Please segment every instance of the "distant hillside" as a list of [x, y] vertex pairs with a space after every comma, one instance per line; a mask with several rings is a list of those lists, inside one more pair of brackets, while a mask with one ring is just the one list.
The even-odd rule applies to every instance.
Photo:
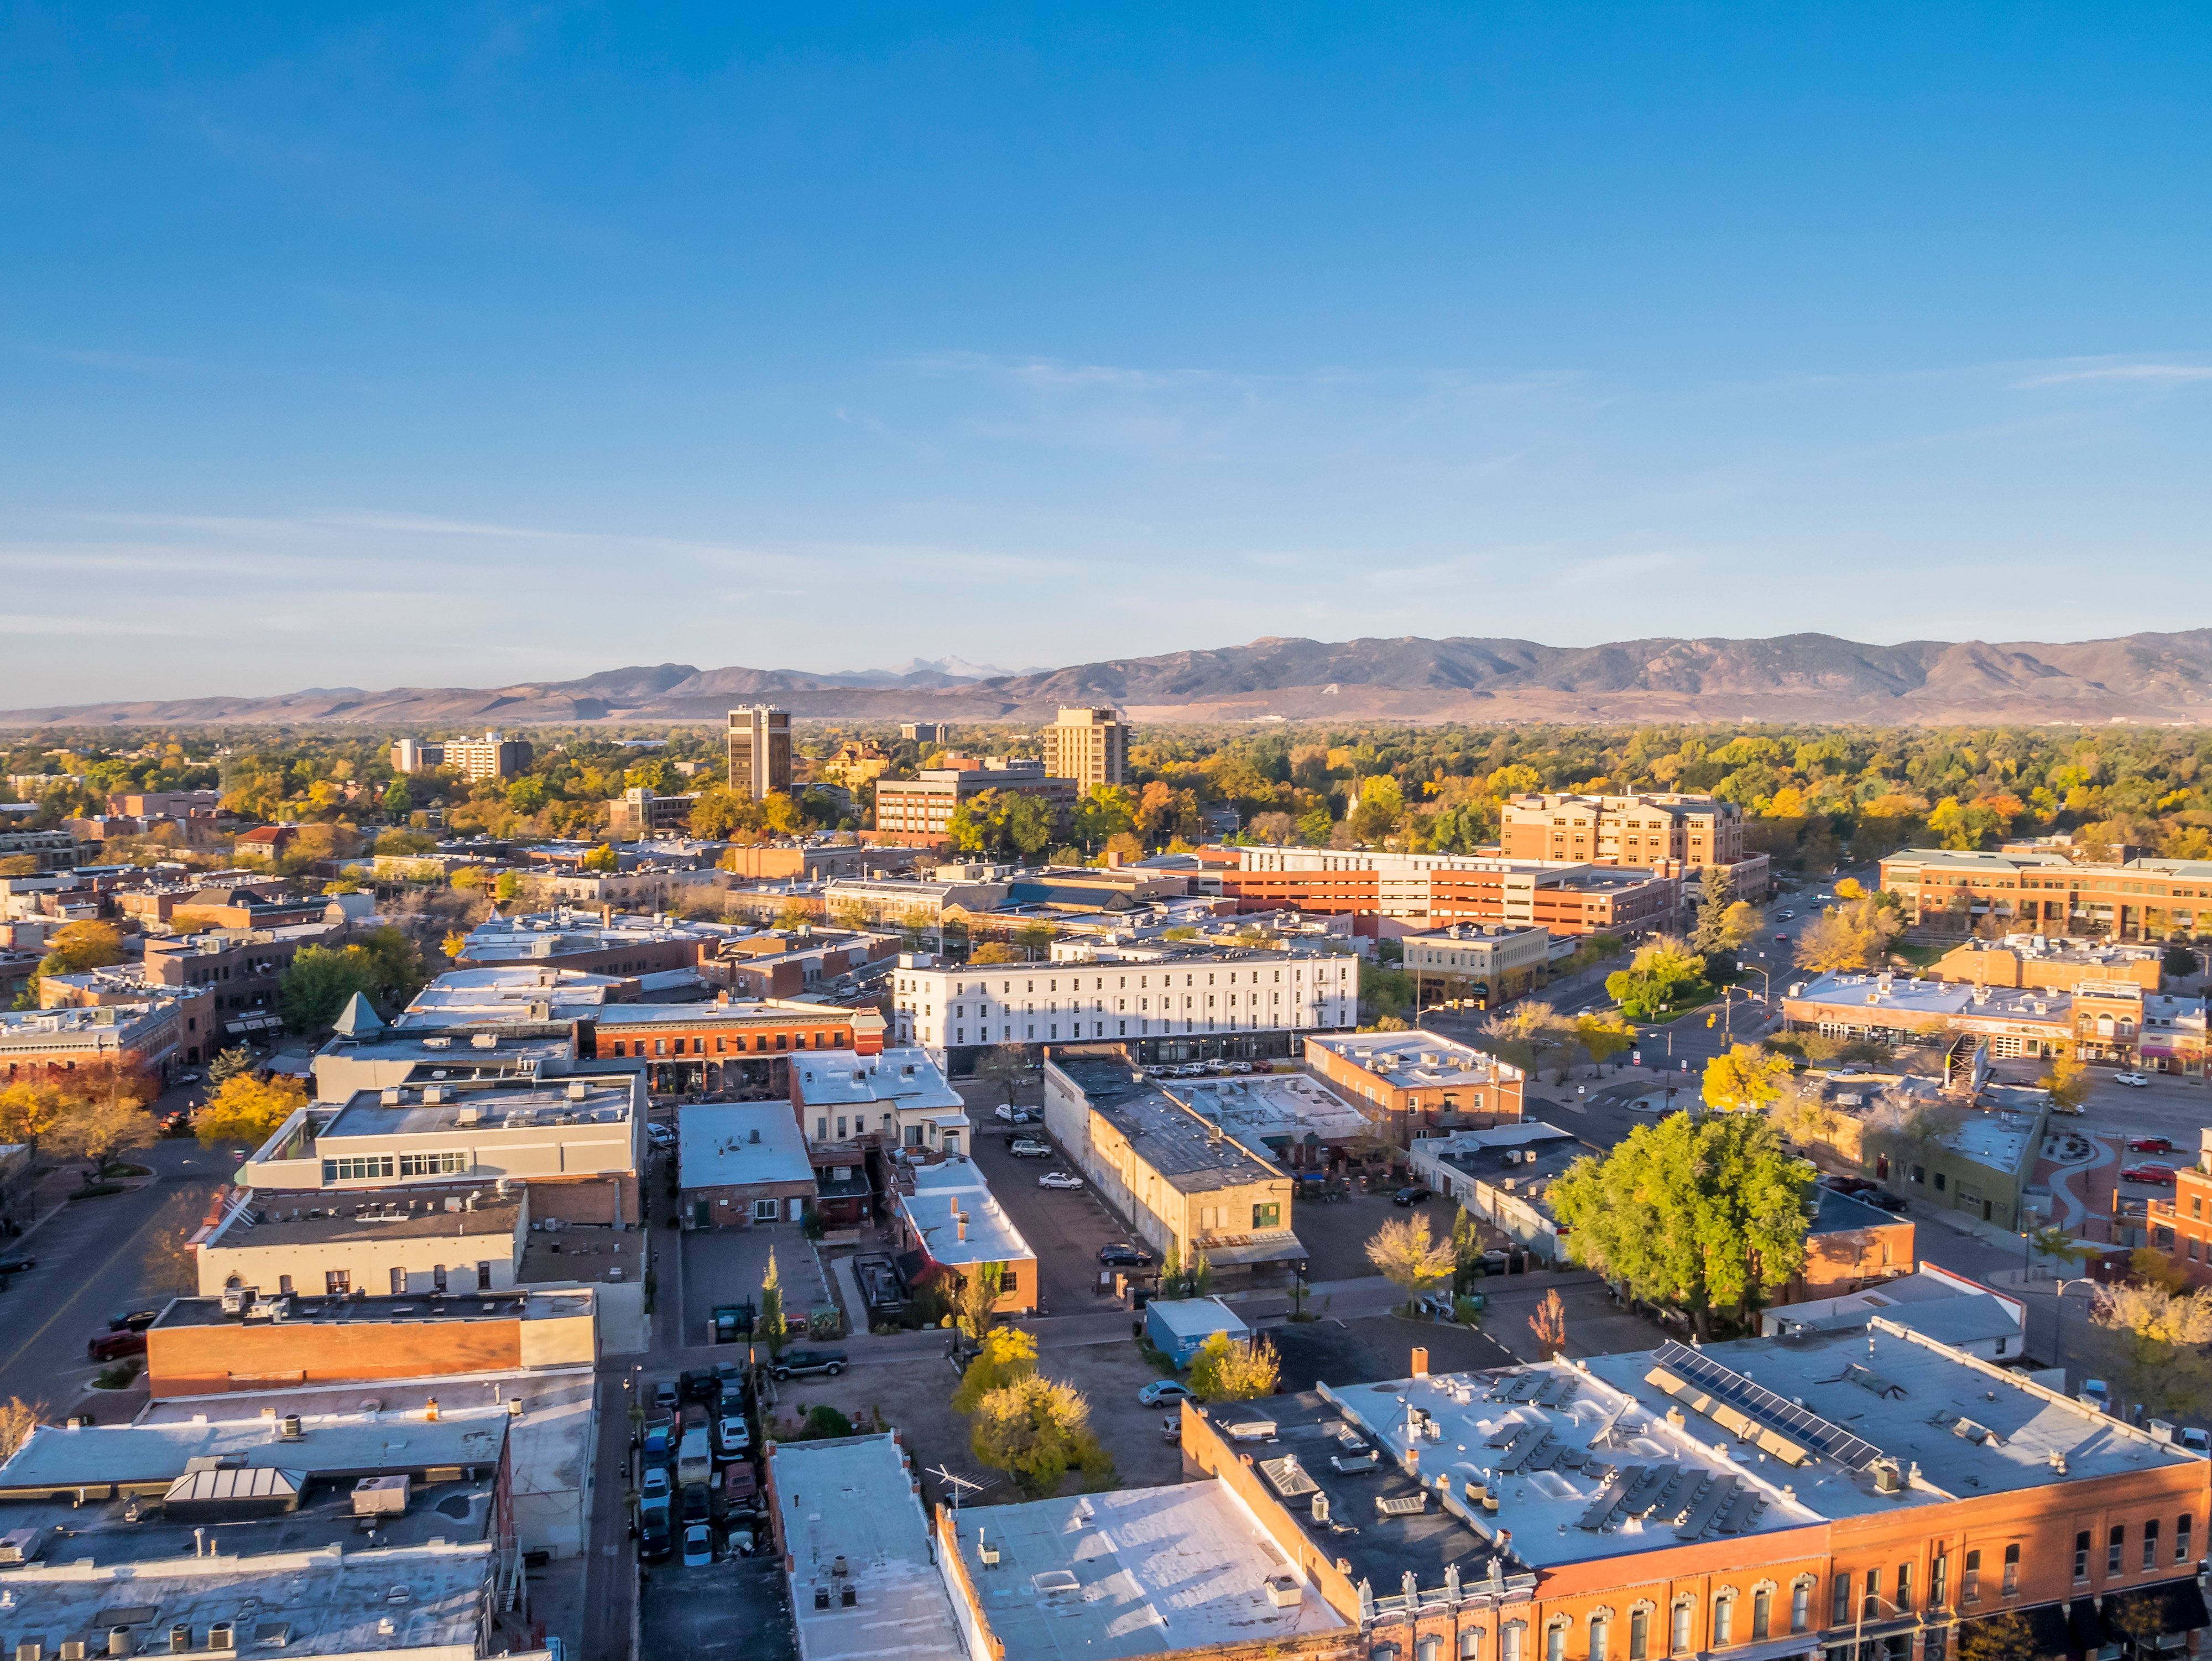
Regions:
[[1418, 721], [1746, 720], [1890, 723], [2212, 721], [2212, 629], [2069, 643], [1913, 642], [1881, 647], [1811, 634], [1752, 640], [1657, 638], [1571, 648], [1510, 639], [1365, 639], [1338, 643], [1267, 636], [1243, 646], [1097, 662], [1049, 671], [969, 679], [959, 660], [833, 674], [671, 664], [621, 668], [570, 681], [523, 683], [495, 688], [317, 689], [280, 697], [115, 703], [0, 712], [0, 725], [348, 722], [386, 727], [718, 720], [735, 703], [772, 699], [802, 717], [969, 721], [1048, 720], [1058, 704], [1119, 704], [1138, 721], [1389, 719]]

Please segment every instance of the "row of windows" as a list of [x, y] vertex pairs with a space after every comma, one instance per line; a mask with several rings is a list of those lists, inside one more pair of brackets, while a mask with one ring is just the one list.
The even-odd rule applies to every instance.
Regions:
[[[755, 1035], [750, 1048], [752, 1052], [781, 1051], [791, 1046], [801, 1050], [809, 1048], [807, 1033], [787, 1034], [778, 1032], [771, 1046], [767, 1034]], [[685, 1037], [657, 1037], [652, 1040], [652, 1057], [684, 1056], [687, 1052]], [[745, 1035], [714, 1035], [712, 1054], [747, 1053]], [[647, 1056], [647, 1040], [640, 1038], [633, 1040], [614, 1039], [611, 1054], [617, 1058]], [[833, 1033], [817, 1031], [812, 1034], [812, 1049], [844, 1048], [849, 1041], [849, 1034], [842, 1030]], [[703, 1036], [690, 1038], [688, 1053], [696, 1056], [708, 1055], [708, 1041]]]
[[[434, 1290], [440, 1293], [450, 1291], [448, 1266], [439, 1263], [431, 1269], [428, 1287], [416, 1287], [410, 1283], [414, 1278], [405, 1268], [394, 1267], [388, 1270], [388, 1289], [391, 1295], [402, 1296], [412, 1290]], [[325, 1271], [325, 1295], [333, 1297], [349, 1296], [353, 1289], [350, 1269], [335, 1269]], [[492, 1263], [481, 1260], [473, 1265], [475, 1289], [481, 1292], [493, 1289]], [[277, 1291], [283, 1295], [293, 1295], [296, 1290], [293, 1275], [280, 1275]], [[229, 1284], [240, 1284], [234, 1275]]]
[[[950, 986], [950, 995], [957, 997], [971, 993], [988, 997], [988, 980], [981, 980], [969, 986], [956, 981]], [[905, 993], [927, 990], [917, 977], [900, 979], [897, 989]], [[1070, 992], [1082, 991], [1082, 976], [1070, 977]], [[1125, 974], [1115, 977], [1117, 989], [1127, 989], [1129, 977]], [[1104, 976], [1092, 977], [1092, 990], [1103, 990]], [[1137, 978], [1139, 989], [1148, 989], [1149, 975], [1140, 974]], [[1326, 969], [1316, 969], [1314, 978], [1323, 982], [1331, 977]], [[1253, 986], [1261, 984], [1261, 970], [1251, 970], [1250, 980]], [[1339, 980], [1349, 980], [1349, 968], [1339, 968], [1334, 977]], [[1032, 978], [1024, 981], [1024, 992], [1035, 993], [1036, 982]], [[1001, 996], [1011, 995], [1011, 980], [1001, 982]], [[1237, 984], [1237, 970], [1226, 971], [1228, 984]], [[1195, 973], [1185, 973], [1185, 987], [1195, 986]], [[1279, 985], [1282, 980], [1281, 970], [1271, 970], [1272, 982]], [[1057, 977], [1047, 981], [1048, 992], [1057, 993]], [[1293, 982], [1304, 980], [1304, 968], [1292, 970]], [[1164, 987], [1172, 987], [1174, 978], [1171, 974], [1162, 975]], [[1216, 984], [1216, 974], [1208, 971], [1206, 983], [1210, 986]]]

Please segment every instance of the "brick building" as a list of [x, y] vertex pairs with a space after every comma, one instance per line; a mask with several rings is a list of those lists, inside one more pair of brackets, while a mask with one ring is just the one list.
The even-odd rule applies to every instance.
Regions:
[[1310, 1070], [1396, 1130], [1485, 1127], [1521, 1120], [1525, 1079], [1522, 1070], [1486, 1052], [1422, 1031], [1309, 1036], [1304, 1041], [1304, 1063]]
[[1962, 929], [1986, 917], [2005, 928], [2045, 934], [2138, 941], [2189, 935], [2212, 926], [2212, 861], [2140, 858], [2113, 865], [2078, 865], [2057, 854], [2021, 851], [2002, 854], [1917, 849], [1894, 854], [1881, 862], [1881, 885], [1902, 896], [1908, 922], [1944, 919]]
[[1111, 708], [1062, 708], [1059, 709], [1055, 721], [1039, 731], [1043, 770], [1047, 774], [1073, 781], [1079, 792], [1096, 785], [1119, 786], [1125, 782], [1128, 730], [1117, 709]]
[[1442, 870], [1431, 873], [1430, 922], [1437, 928], [1459, 923], [1541, 928], [1556, 935], [1627, 934], [1664, 929], [1674, 921], [1681, 903], [1678, 879], [1631, 868], [1590, 865], [1567, 868], [1535, 867]]
[[2212, 1485], [2202, 1455], [1877, 1317], [1858, 1330], [1656, 1350], [1432, 1377], [1418, 1349], [1411, 1378], [1181, 1414], [1185, 1470], [1224, 1482], [1287, 1561], [1286, 1600], [1310, 1589], [1358, 1628], [1361, 1654], [1407, 1661], [1559, 1661], [1670, 1656], [1950, 1661], [1967, 1635], [2000, 1639], [2019, 1658], [2171, 1653], [2210, 1622], [2195, 1576]]
[[685, 1104], [679, 1113], [678, 1176], [684, 1226], [696, 1229], [741, 1227], [801, 1222], [817, 1198], [818, 1187], [814, 1164], [789, 1104], [773, 1103], [707, 1103]]
[[165, 1082], [180, 1068], [198, 1066], [210, 1059], [222, 1041], [211, 994], [204, 989], [149, 991], [142, 1001], [0, 1013], [0, 1085], [29, 1080], [96, 1063], [122, 1062], [146, 1068]]
[[875, 784], [875, 832], [926, 837], [944, 837], [951, 816], [960, 806], [988, 790], [1040, 798], [1057, 816], [1072, 809], [1079, 792], [1075, 780], [1048, 774], [1043, 764], [1035, 761], [989, 757], [974, 766], [923, 769], [911, 780], [878, 779]]
[[604, 1008], [594, 1020], [579, 1025], [579, 1050], [583, 1058], [642, 1061], [648, 1087], [655, 1095], [688, 1092], [735, 1093], [754, 1099], [792, 1099], [788, 1062], [801, 1052], [833, 1050], [871, 1056], [881, 1051], [886, 1023], [873, 1008], [848, 1009], [829, 1004], [719, 1001], [711, 1003], [625, 1005]]
[[1744, 860], [1742, 810], [1737, 804], [1707, 796], [1662, 794], [1628, 795], [1528, 794], [1508, 799], [1501, 806], [1501, 851], [1507, 859], [1606, 861], [1626, 866], [1656, 866], [1668, 861], [1688, 867], [1735, 866]]

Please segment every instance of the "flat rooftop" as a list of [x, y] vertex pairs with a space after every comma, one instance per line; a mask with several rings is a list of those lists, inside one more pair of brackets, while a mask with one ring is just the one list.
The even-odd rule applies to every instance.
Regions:
[[1306, 1044], [1327, 1050], [1403, 1088], [1473, 1086], [1522, 1078], [1520, 1069], [1485, 1051], [1428, 1033], [1411, 1031], [1308, 1036]]
[[1992, 1292], [1968, 1290], [1954, 1281], [1922, 1273], [1897, 1277], [1842, 1297], [1776, 1306], [1765, 1311], [1765, 1319], [1779, 1332], [1797, 1326], [1824, 1331], [1861, 1331], [1877, 1317], [1944, 1344], [1959, 1345], [2020, 1335], [2023, 1325], [2013, 1308]]
[[732, 1104], [709, 1103], [685, 1104], [678, 1109], [678, 1186], [685, 1189], [767, 1183], [813, 1182], [813, 1167], [792, 1104], [787, 1101]]
[[1165, 1089], [1260, 1159], [1282, 1158], [1289, 1144], [1315, 1135], [1324, 1142], [1354, 1138], [1371, 1123], [1364, 1114], [1320, 1081], [1304, 1074], [1255, 1074], [1249, 1076], [1175, 1081]]
[[[896, 1202], [911, 1220], [932, 1259], [949, 1266], [1032, 1259], [1036, 1254], [989, 1187], [979, 1166], [963, 1155], [934, 1164], [910, 1166], [914, 1192], [897, 1191]], [[956, 1220], [956, 1213], [966, 1216], [965, 1238]]]
[[2043, 989], [1984, 988], [1970, 982], [1911, 978], [1885, 975], [1821, 975], [1790, 989], [1786, 1001], [1850, 1009], [1857, 1020], [1877, 1025], [1885, 1013], [1933, 1018], [1974, 1017], [2052, 1024], [2070, 1028], [2072, 997], [2068, 992]]
[[[769, 1477], [789, 1557], [793, 1617], [806, 1661], [854, 1661], [888, 1655], [966, 1661], [968, 1651], [934, 1559], [922, 1506], [900, 1446], [887, 1434], [778, 1445], [771, 1459]], [[854, 1598], [849, 1607], [842, 1601], [848, 1587]], [[835, 1573], [841, 1557], [847, 1573]]]
[[1072, 1057], [1054, 1062], [1082, 1091], [1087, 1101], [1126, 1134], [1137, 1137], [1139, 1155], [1164, 1180], [1184, 1193], [1253, 1183], [1281, 1177], [1284, 1172], [1257, 1158], [1178, 1099], [1185, 1093], [1177, 1086], [1162, 1086], [1124, 1063], [1091, 1057]]
[[235, 1248], [293, 1245], [398, 1238], [514, 1237], [524, 1211], [523, 1189], [516, 1186], [503, 1198], [492, 1185], [471, 1185], [441, 1189], [415, 1189], [383, 1197], [360, 1196], [349, 1202], [309, 1206], [275, 1200], [236, 1206], [202, 1244]]
[[91, 1558], [89, 1570], [78, 1561], [36, 1561], [6, 1571], [13, 1629], [58, 1643], [65, 1635], [103, 1638], [112, 1625], [130, 1626], [137, 1651], [167, 1646], [171, 1626], [191, 1624], [198, 1645], [215, 1622], [234, 1622], [239, 1652], [279, 1647], [287, 1654], [356, 1655], [380, 1651], [440, 1647], [464, 1656], [474, 1652], [493, 1561], [490, 1543], [459, 1518], [447, 1519], [445, 1538], [376, 1549], [347, 1548], [362, 1538], [343, 1516], [346, 1538], [303, 1548], [276, 1543], [307, 1532], [313, 1520], [304, 1513], [261, 1523], [218, 1526], [222, 1555], [194, 1558], [191, 1531], [161, 1529], [143, 1536], [127, 1525], [91, 1530], [62, 1543], [73, 1559]]
[[426, 1089], [404, 1087], [357, 1091], [317, 1134], [319, 1141], [353, 1136], [386, 1136], [460, 1131], [510, 1130], [568, 1124], [621, 1124], [629, 1121], [634, 1095], [630, 1081], [598, 1082], [586, 1074], [537, 1083], [445, 1091], [438, 1102], [426, 1100]]
[[[510, 1291], [486, 1293], [339, 1298], [291, 1296], [286, 1317], [281, 1323], [264, 1317], [243, 1323], [249, 1326], [350, 1325], [554, 1319], [589, 1315], [592, 1306], [591, 1293], [581, 1291], [544, 1293]], [[220, 1298], [180, 1298], [171, 1302], [149, 1331], [242, 1324], [240, 1317], [224, 1312]]]
[[[957, 1520], [958, 1548], [987, 1621], [1011, 1658], [1128, 1658], [1226, 1644], [1258, 1645], [1343, 1629], [1349, 1624], [1310, 1586], [1293, 1579], [1297, 1602], [1279, 1608], [1267, 1597], [1266, 1581], [1290, 1567], [1283, 1554], [1240, 1503], [1217, 1480], [970, 1509]], [[998, 1561], [987, 1565], [977, 1552], [979, 1540], [996, 1548]]]
[[1910, 1225], [1911, 1219], [1893, 1214], [1856, 1197], [1826, 1187], [1817, 1188], [1814, 1214], [1808, 1232], [1812, 1235], [1855, 1232], [1897, 1224]]
[[964, 1111], [964, 1103], [923, 1050], [896, 1047], [874, 1056], [861, 1056], [851, 1051], [804, 1052], [793, 1056], [792, 1063], [799, 1098], [805, 1105], [833, 1108], [862, 1106], [878, 1102], [892, 1103], [898, 1110]]

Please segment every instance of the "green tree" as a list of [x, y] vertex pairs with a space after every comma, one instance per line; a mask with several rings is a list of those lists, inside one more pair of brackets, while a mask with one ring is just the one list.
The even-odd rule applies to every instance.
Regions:
[[1731, 943], [1727, 937], [1726, 914], [1734, 899], [1733, 878], [1725, 867], [1712, 867], [1704, 869], [1700, 880], [1700, 902], [1690, 944], [1694, 951], [1709, 956], [1729, 948]]
[[1638, 1038], [1634, 1026], [1619, 1014], [1604, 1012], [1592, 1012], [1576, 1016], [1572, 1027], [1574, 1040], [1599, 1068], [1632, 1047]]
[[250, 1049], [240, 1046], [222, 1049], [214, 1058], [207, 1068], [210, 1084], [218, 1089], [230, 1079], [242, 1074], [251, 1073], [256, 1068], [256, 1057]]
[[2095, 1324], [2110, 1335], [2118, 1351], [2123, 1378], [2130, 1397], [2149, 1412], [2163, 1415], [2199, 1411], [2212, 1391], [2212, 1363], [2208, 1363], [2204, 1347], [2212, 1342], [2212, 1289], [2180, 1293], [2157, 1286], [2121, 1285], [2104, 1289], [2092, 1313]]
[[971, 1342], [981, 1342], [993, 1329], [1003, 1279], [1004, 1265], [993, 1262], [974, 1264], [962, 1275], [954, 1302], [957, 1323]]
[[1731, 1114], [1697, 1119], [1678, 1114], [1636, 1129], [1607, 1156], [1580, 1159], [1551, 1185], [1548, 1196], [1574, 1261], [1603, 1273], [1644, 1301], [1672, 1305], [1690, 1317], [1701, 1336], [1710, 1336], [1717, 1313], [1741, 1325], [1766, 1288], [1782, 1286], [1802, 1264], [1814, 1182], [1814, 1171], [1786, 1151], [1775, 1128], [1758, 1115]]
[[407, 814], [412, 808], [411, 795], [404, 779], [395, 777], [388, 785], [380, 800], [380, 806], [387, 815], [396, 816]]
[[611, 873], [619, 869], [619, 859], [611, 844], [601, 843], [586, 852], [580, 861], [580, 869], [598, 873]]

